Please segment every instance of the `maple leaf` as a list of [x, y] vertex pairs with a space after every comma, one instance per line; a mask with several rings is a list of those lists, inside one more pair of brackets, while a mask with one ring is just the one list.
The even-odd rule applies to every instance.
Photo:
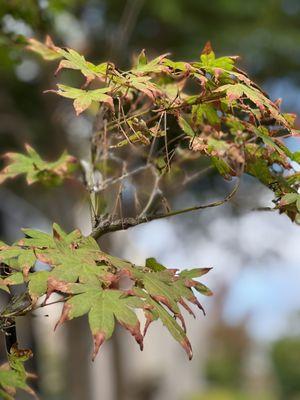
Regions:
[[72, 49], [67, 48], [66, 50], [55, 46], [55, 50], [61, 57], [65, 58], [60, 63], [56, 71], [57, 74], [63, 68], [78, 70], [86, 77], [86, 85], [97, 77], [104, 78], [109, 68], [113, 68], [113, 65], [110, 63], [103, 63], [96, 65], [90, 62], [86, 61], [85, 57], [79, 54], [79, 53]]
[[290, 193], [282, 194], [276, 206], [280, 211], [281, 212], [285, 212], [291, 219], [296, 221], [296, 222], [300, 221], [300, 193], [291, 192]]
[[54, 269], [57, 267], [53, 274], [59, 276], [67, 276], [70, 280], [79, 278], [89, 277], [89, 272], [92, 272], [92, 278], [96, 275], [103, 275], [104, 266], [100, 267], [96, 266], [95, 260], [102, 259], [102, 254], [96, 242], [91, 238], [84, 238], [79, 230], [75, 230], [67, 235], [57, 224], [53, 224], [53, 235], [30, 229], [24, 229], [21, 231], [27, 236], [10, 246], [2, 242], [0, 244], [0, 261], [5, 263], [13, 270], [22, 271], [22, 274], [16, 272], [1, 280], [1, 285], [4, 290], [9, 285], [21, 283], [22, 278], [29, 283], [29, 292], [35, 299], [45, 293], [47, 289], [47, 280], [49, 276], [49, 272], [45, 271], [31, 272], [29, 275], [29, 270], [34, 267], [37, 260], [48, 263], [50, 268]]
[[[34, 266], [37, 259], [49, 265], [49, 270], [39, 271], [28, 270], [28, 263], [25, 270], [26, 274], [15, 271], [0, 282], [0, 286], [5, 290], [11, 285], [26, 282], [29, 289], [19, 298], [12, 301], [2, 313], [2, 317], [7, 317], [23, 315], [24, 311], [33, 306], [39, 297], [46, 294], [46, 301], [53, 292], [68, 294], [60, 322], [80, 316], [88, 312], [91, 330], [94, 336], [95, 346], [94, 357], [102, 342], [110, 337], [114, 329], [114, 318], [129, 330], [142, 347], [142, 337], [140, 333], [140, 327], [137, 317], [131, 308], [143, 308], [147, 319], [147, 328], [154, 317], [161, 318], [166, 326], [172, 330], [171, 334], [178, 339], [190, 356], [190, 345], [185, 334], [185, 322], [178, 305], [181, 304], [187, 311], [194, 315], [192, 311], [185, 301], [193, 303], [203, 310], [192, 290], [194, 289], [202, 294], [211, 295], [209, 289], [199, 282], [193, 279], [207, 273], [209, 269], [195, 269], [191, 271], [183, 271], [178, 275], [176, 269], [168, 269], [153, 258], [147, 259], [145, 267], [136, 266], [129, 262], [102, 252], [96, 241], [90, 236], [84, 237], [79, 230], [75, 230], [68, 234], [61, 229], [58, 224], [54, 224], [52, 235], [30, 229], [23, 229], [25, 237], [10, 247], [0, 242], [0, 258], [18, 270], [24, 272], [24, 261], [32, 256], [30, 265]], [[116, 285], [122, 276], [127, 276], [131, 279], [133, 287], [126, 292], [115, 289]], [[166, 306], [173, 315], [181, 321], [182, 329], [174, 319], [161, 305]], [[142, 287], [140, 294], [136, 295], [135, 291]]]
[[163, 324], [168, 330], [175, 340], [181, 345], [188, 355], [189, 359], [192, 359], [193, 354], [192, 351], [192, 347], [183, 328], [178, 324], [176, 320], [159, 302], [155, 300], [147, 293], [142, 289], [135, 287], [132, 292], [137, 296], [145, 300], [144, 310], [146, 322], [143, 335], [145, 336], [147, 332], [150, 325], [153, 321], [160, 320]]
[[[36, 257], [34, 253], [33, 249], [23, 248], [15, 244], [9, 246], [2, 242], [0, 245], [0, 261], [5, 264], [9, 266], [12, 270], [21, 271], [26, 275], [27, 275], [31, 267], [33, 267], [36, 261]], [[6, 281], [8, 283], [8, 277]]]
[[289, 193], [285, 195], [280, 199], [280, 206], [285, 206], [296, 202], [300, 212], [300, 194], [296, 193]]
[[73, 319], [88, 313], [89, 325], [94, 338], [94, 346], [93, 359], [95, 358], [102, 343], [111, 337], [115, 328], [115, 319], [133, 335], [142, 350], [143, 348], [143, 338], [140, 329], [140, 323], [135, 313], [132, 308], [143, 308], [143, 301], [138, 298], [131, 296], [124, 296], [124, 292], [118, 290], [102, 289], [101, 285], [91, 282], [87, 284], [68, 284], [58, 285], [61, 292], [74, 295], [72, 298], [66, 301], [60, 318], [56, 326], [61, 325], [64, 321]]
[[[135, 280], [135, 286], [132, 291], [136, 295], [146, 299], [146, 305], [144, 308], [147, 321], [144, 333], [145, 334], [151, 322], [156, 319], [161, 318], [175, 339], [179, 341], [190, 357], [191, 355], [191, 347], [185, 334], [186, 328], [184, 319], [180, 310], [178, 304], [182, 305], [190, 314], [195, 315], [185, 301], [186, 300], [198, 306], [204, 312], [203, 308], [192, 291], [192, 288], [205, 295], [211, 295], [212, 293], [206, 286], [195, 280], [193, 278], [199, 277], [209, 272], [210, 268], [199, 268], [189, 271], [183, 271], [178, 275], [176, 269], [167, 269], [153, 259], [150, 262], [151, 267], [150, 271], [133, 268], [130, 272], [131, 279]], [[170, 321], [170, 317], [174, 320], [160, 304], [160, 303], [168, 308], [181, 323], [182, 328], [176, 323]], [[149, 260], [147, 266], [149, 269]]]
[[39, 181], [45, 185], [60, 185], [64, 179], [69, 178], [78, 166], [75, 158], [64, 152], [58, 160], [54, 162], [45, 162], [32, 147], [27, 144], [25, 146], [28, 155], [26, 155], [19, 153], [7, 153], [3, 156], [8, 160], [8, 164], [0, 173], [0, 184], [9, 178], [13, 178], [21, 174], [25, 174], [27, 182], [29, 185]]
[[283, 125], [287, 125], [287, 122], [283, 115], [281, 115], [276, 105], [269, 99], [259, 90], [251, 86], [248, 86], [242, 83], [237, 83], [235, 84], [227, 84], [220, 87], [214, 90], [214, 92], [226, 92], [227, 97], [230, 103], [240, 98], [244, 95], [250, 100], [263, 112], [267, 111], [273, 117], [279, 122], [283, 124]]
[[35, 375], [27, 373], [24, 366], [24, 362], [33, 356], [31, 350], [23, 350], [19, 349], [15, 346], [13, 346], [10, 351], [8, 355], [8, 363], [0, 366], [0, 398], [7, 400], [13, 400], [16, 393], [17, 389], [21, 389], [37, 399], [37, 397], [33, 389], [28, 386], [27, 381], [28, 378], [34, 378]]
[[57, 94], [63, 97], [74, 99], [73, 105], [77, 115], [81, 114], [84, 111], [94, 102], [100, 103], [104, 103], [108, 104], [111, 109], [114, 109], [114, 106], [112, 97], [106, 93], [112, 91], [109, 87], [91, 90], [87, 90], [79, 89], [64, 85], [58, 83], [58, 90], [49, 90], [46, 92], [52, 92]]
[[41, 43], [41, 42], [33, 38], [28, 39], [28, 42], [27, 49], [32, 51], [40, 55], [45, 60], [49, 61], [58, 59], [62, 57], [62, 56], [57, 50], [52, 41], [51, 37], [48, 34], [46, 37], [45, 43]]
[[138, 76], [130, 71], [123, 75], [119, 74], [113, 77], [112, 78], [116, 85], [119, 91], [124, 95], [128, 93], [129, 89], [138, 91], [143, 93], [153, 101], [155, 100], [157, 96], [161, 96], [163, 93], [159, 86], [153, 81], [151, 76]]
[[[12, 271], [23, 271], [21, 272], [12, 272], [5, 278], [1, 278], [0, 287], [2, 290], [9, 291], [9, 286], [22, 283], [24, 282], [28, 284], [28, 292], [31, 298], [33, 305], [43, 295], [47, 293], [49, 297], [55, 289], [49, 283], [50, 279], [65, 280], [69, 282], [87, 282], [100, 280], [104, 286], [108, 286], [119, 277], [109, 272], [112, 263], [99, 248], [94, 239], [90, 237], [83, 237], [80, 231], [76, 230], [68, 234], [63, 231], [57, 224], [53, 224], [53, 235], [30, 229], [22, 229], [26, 237], [9, 246], [4, 243], [0, 243], [0, 260], [10, 267]], [[34, 267], [37, 259], [49, 265], [49, 271], [36, 271], [30, 270]]]
[[194, 138], [196, 134], [192, 127], [189, 123], [184, 117], [180, 116], [178, 118], [178, 123], [181, 128], [186, 135], [191, 137]]
[[140, 76], [150, 74], [156, 74], [164, 72], [169, 72], [169, 68], [167, 66], [164, 61], [165, 61], [166, 56], [169, 55], [168, 53], [161, 55], [150, 61], [149, 62], [147, 56], [146, 58], [145, 50], [142, 50], [137, 59], [137, 63], [131, 71], [133, 73]]
[[269, 146], [274, 149], [279, 153], [282, 155], [289, 155], [289, 151], [282, 143], [280, 146], [275, 142], [276, 138], [269, 137], [268, 129], [262, 126], [257, 128], [255, 127], [253, 127], [253, 129], [256, 135], [262, 139], [265, 144], [265, 145]]
[[196, 62], [192, 63], [193, 66], [204, 69], [208, 72], [213, 72], [217, 69], [219, 69], [223, 70], [227, 72], [232, 70], [234, 66], [234, 63], [237, 57], [236, 56], [226, 57], [222, 57], [216, 58], [215, 54], [213, 50], [210, 42], [207, 42], [200, 56], [200, 58], [201, 62]]
[[216, 124], [220, 123], [220, 118], [218, 115], [216, 108], [209, 104], [202, 104], [196, 105], [192, 107], [192, 117], [195, 118], [197, 123], [202, 124], [206, 122], [207, 122], [212, 125], [216, 125]]
[[57, 224], [53, 224], [53, 236], [44, 233], [27, 229], [23, 230], [27, 237], [18, 241], [19, 245], [33, 250], [36, 258], [41, 261], [47, 264], [51, 267], [51, 274], [41, 273], [38, 278], [36, 274], [35, 282], [29, 284], [29, 288], [32, 294], [36, 295], [41, 294], [47, 286], [46, 283], [50, 275], [53, 277], [69, 282], [87, 282], [99, 279], [106, 283], [114, 278], [108, 272], [108, 265], [103, 262], [104, 256], [95, 240], [91, 237], [83, 237], [80, 231], [76, 230], [67, 235]]

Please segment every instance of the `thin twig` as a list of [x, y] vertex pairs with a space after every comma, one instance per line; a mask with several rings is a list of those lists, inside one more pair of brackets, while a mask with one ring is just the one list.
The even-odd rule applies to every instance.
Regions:
[[152, 190], [147, 203], [142, 211], [139, 215], [138, 218], [141, 218], [146, 215], [152, 204], [156, 195], [158, 194], [159, 190], [159, 184], [161, 177], [153, 167], [153, 170], [155, 177]]
[[205, 174], [209, 171], [211, 171], [214, 167], [210, 165], [202, 170], [198, 171], [195, 173], [189, 176], [186, 176], [182, 183], [182, 185], [185, 185], [196, 179]]
[[92, 188], [89, 189], [93, 191], [96, 193], [98, 193], [119, 182], [133, 175], [137, 174], [142, 171], [149, 168], [151, 166], [149, 165], [143, 165], [145, 166], [141, 166], [132, 171], [127, 172], [123, 174], [117, 178], [114, 178], [108, 179], [101, 184], [102, 185], [94, 189]]

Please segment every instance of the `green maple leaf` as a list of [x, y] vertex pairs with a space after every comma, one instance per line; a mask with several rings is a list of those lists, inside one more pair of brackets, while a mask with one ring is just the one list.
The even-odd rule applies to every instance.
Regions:
[[192, 127], [189, 123], [184, 117], [180, 116], [178, 118], [178, 123], [180, 127], [187, 136], [194, 138], [196, 136], [196, 132], [194, 131]]
[[[23, 233], [27, 236], [10, 246], [0, 242], [0, 261], [6, 263], [12, 270], [23, 271], [10, 273], [5, 279], [1, 278], [0, 285], [1, 289], [8, 291], [9, 285], [12, 285], [27, 282], [30, 295], [34, 303], [41, 296], [46, 293], [51, 294], [52, 289], [48, 284], [49, 277], [69, 282], [88, 282], [101, 281], [104, 287], [109, 286], [113, 281], [117, 279], [116, 271], [121, 270], [128, 270], [132, 268], [132, 264], [116, 257], [111, 256], [101, 251], [96, 241], [90, 236], [86, 237], [82, 236], [81, 232], [77, 229], [68, 234], [61, 229], [58, 224], [53, 224], [53, 233], [49, 234], [35, 230], [29, 229], [23, 229]], [[49, 265], [49, 271], [31, 271], [37, 260]]]
[[142, 350], [143, 346], [143, 338], [140, 331], [140, 323], [133, 309], [136, 308], [142, 308], [144, 304], [142, 300], [133, 296], [124, 296], [124, 292], [118, 290], [102, 289], [101, 285], [96, 283], [82, 284], [63, 284], [56, 282], [59, 291], [69, 294], [75, 295], [65, 302], [61, 317], [57, 324], [62, 324], [64, 321], [79, 317], [85, 314], [88, 314], [89, 325], [94, 338], [94, 348], [93, 359], [95, 358], [102, 343], [110, 338], [114, 332], [116, 320], [133, 335]]
[[284, 155], [290, 156], [290, 151], [282, 144], [280, 144], [280, 146], [274, 141], [277, 139], [272, 138], [269, 134], [267, 128], [266, 128], [262, 126], [257, 128], [255, 127], [253, 128], [256, 135], [262, 139], [265, 145], [266, 145], [276, 150], [279, 154]]
[[32, 352], [29, 350], [22, 350], [12, 347], [8, 356], [8, 364], [5, 364], [0, 367], [0, 395], [2, 399], [9, 400], [13, 400], [17, 389], [20, 389], [25, 391], [37, 399], [35, 392], [28, 386], [27, 381], [28, 377], [35, 377], [32, 375], [27, 373], [25, 369], [24, 364], [28, 359], [32, 357]]
[[[7, 290], [10, 285], [26, 282], [28, 286], [28, 291], [24, 292], [20, 297], [13, 300], [1, 315], [6, 318], [21, 315], [35, 304], [40, 296], [47, 294], [46, 299], [54, 292], [68, 295], [60, 322], [88, 313], [91, 328], [95, 341], [95, 356], [101, 343], [112, 335], [114, 328], [114, 317], [122, 325], [128, 329], [142, 346], [142, 337], [139, 330], [139, 322], [132, 308], [143, 308], [147, 319], [146, 330], [152, 320], [161, 319], [173, 335], [191, 356], [191, 348], [185, 333], [185, 322], [179, 307], [180, 304], [189, 312], [194, 315], [186, 301], [193, 303], [203, 310], [192, 290], [196, 290], [205, 295], [212, 294], [208, 288], [194, 279], [207, 273], [209, 269], [196, 269], [189, 271], [183, 271], [178, 274], [176, 269], [168, 269], [153, 258], [147, 259], [145, 267], [136, 266], [129, 262], [102, 252], [96, 241], [90, 236], [84, 237], [79, 230], [75, 230], [68, 234], [61, 229], [58, 225], [54, 223], [52, 235], [30, 229], [22, 229], [26, 236], [10, 247], [0, 242], [0, 258], [4, 252], [3, 260], [20, 271], [12, 273], [0, 282], [1, 287]], [[49, 270], [39, 271], [28, 270], [28, 263], [24, 269], [23, 259], [28, 259], [29, 254], [33, 257], [31, 264], [39, 260], [49, 265]], [[132, 288], [126, 292], [114, 289], [122, 276], [128, 276], [132, 282]], [[182, 328], [177, 324], [174, 318], [181, 320]], [[168, 307], [170, 313], [165, 310], [163, 306]]]
[[[72, 243], [83, 239], [80, 230], [75, 230], [67, 235], [57, 224], [53, 224], [53, 235], [48, 234], [37, 230], [29, 229], [21, 229], [26, 236], [26, 237], [18, 241], [11, 246], [7, 245], [0, 241], [0, 261], [8, 265], [13, 270], [22, 271], [25, 277], [27, 276], [30, 269], [35, 266], [35, 264], [38, 258], [37, 253], [49, 252], [52, 248], [53, 253], [56, 248], [56, 244], [54, 235], [63, 239], [66, 246], [68, 246]], [[5, 282], [9, 282], [12, 278], [6, 278]]]
[[210, 42], [207, 42], [200, 56], [201, 63], [197, 62], [191, 64], [197, 68], [201, 68], [209, 72], [214, 72], [215, 69], [219, 69], [223, 70], [227, 72], [232, 70], [234, 66], [234, 62], [237, 57], [222, 57], [216, 58], [215, 54], [213, 50]]
[[195, 117], [197, 123], [202, 124], [206, 122], [206, 120], [209, 124], [214, 125], [220, 123], [220, 118], [218, 115], [216, 108], [209, 104], [200, 104], [192, 107], [192, 116]]
[[31, 184], [36, 182], [40, 182], [46, 185], [60, 185], [64, 179], [70, 177], [77, 167], [76, 159], [64, 152], [58, 160], [54, 162], [45, 162], [32, 147], [27, 144], [25, 146], [27, 153], [27, 155], [19, 153], [6, 153], [4, 157], [8, 159], [8, 164], [0, 173], [0, 184], [9, 178], [13, 178], [21, 174], [25, 174], [27, 183]]
[[180, 315], [180, 311], [177, 302], [179, 298], [174, 290], [173, 283], [174, 272], [166, 269], [165, 271], [154, 272], [150, 272], [135, 270], [133, 271], [133, 275], [134, 279], [143, 284], [143, 286], [146, 291], [151, 297], [167, 306], [175, 315]]
[[164, 72], [168, 72], [168, 68], [165, 64], [164, 59], [165, 61], [165, 58], [168, 54], [161, 55], [150, 61], [149, 62], [146, 56], [145, 51], [146, 50], [142, 50], [142, 52], [138, 55], [136, 66], [130, 71], [133, 73], [137, 75], [157, 74], [160, 73]]
[[36, 303], [39, 297], [40, 297], [46, 293], [48, 289], [48, 280], [51, 275], [50, 271], [37, 271], [30, 274], [28, 278], [29, 282], [28, 283], [28, 291], [33, 303]]
[[106, 74], [108, 69], [113, 64], [103, 63], [96, 65], [90, 62], [86, 61], [85, 57], [80, 54], [74, 50], [69, 48], [65, 50], [58, 47], [54, 47], [59, 55], [64, 58], [60, 63], [56, 71], [57, 74], [62, 68], [78, 70], [86, 77], [88, 83], [97, 77], [103, 78]]
[[64, 85], [58, 83], [58, 90], [50, 90], [46, 92], [53, 92], [63, 97], [74, 99], [73, 105], [77, 115], [78, 115], [87, 109], [93, 102], [102, 103], [106, 103], [112, 110], [114, 107], [113, 100], [111, 96], [105, 93], [112, 91], [110, 87], [103, 88], [91, 90], [87, 90], [79, 89]]
[[233, 69], [234, 65], [234, 59], [230, 57], [224, 57], [216, 58], [214, 52], [212, 52], [208, 54], [202, 54], [200, 57], [201, 62], [199, 63], [193, 63], [193, 65], [199, 68], [203, 68], [209, 72], [214, 71], [217, 67], [226, 71], [230, 71]]
[[31, 267], [33, 267], [36, 261], [36, 257], [32, 249], [24, 248], [21, 247], [16, 244], [9, 246], [3, 243], [0, 243], [0, 261], [9, 266], [12, 270], [23, 271], [26, 275]]
[[[67, 235], [57, 224], [53, 225], [53, 236], [43, 233], [30, 230], [23, 230], [28, 237], [19, 241], [20, 245], [34, 248], [34, 253], [37, 259], [49, 265], [51, 269], [51, 274], [40, 274], [35, 283], [30, 283], [29, 288], [32, 294], [37, 295], [42, 293], [47, 286], [46, 283], [50, 276], [69, 282], [87, 282], [99, 279], [105, 283], [110, 281], [112, 275], [108, 272], [109, 266], [102, 261], [106, 257], [100, 250], [98, 245], [92, 237], [83, 237], [78, 229]], [[33, 285], [38, 288], [33, 290]]]
[[281, 198], [280, 203], [281, 206], [286, 205], [288, 205], [297, 202], [297, 204], [298, 204], [300, 197], [300, 195], [297, 193], [288, 193]]

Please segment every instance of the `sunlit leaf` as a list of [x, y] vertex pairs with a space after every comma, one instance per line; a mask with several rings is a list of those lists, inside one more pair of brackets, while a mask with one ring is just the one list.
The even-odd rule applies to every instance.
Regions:
[[7, 153], [4, 155], [8, 162], [8, 164], [0, 173], [0, 184], [9, 178], [13, 178], [21, 174], [25, 174], [27, 183], [30, 184], [37, 182], [50, 186], [60, 185], [64, 179], [71, 177], [72, 173], [77, 169], [78, 165], [76, 159], [64, 152], [56, 162], [45, 162], [34, 149], [27, 144], [26, 147], [27, 154], [17, 153]]

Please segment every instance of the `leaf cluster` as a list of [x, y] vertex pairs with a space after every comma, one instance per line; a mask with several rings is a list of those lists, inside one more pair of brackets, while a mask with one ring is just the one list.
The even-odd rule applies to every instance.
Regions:
[[[57, 94], [74, 100], [74, 107], [78, 115], [89, 107], [93, 101], [101, 107], [107, 106], [108, 120], [106, 138], [108, 149], [114, 149], [126, 146], [135, 145], [145, 149], [145, 154], [165, 137], [167, 142], [172, 141], [172, 155], [152, 152], [152, 162], [156, 166], [160, 163], [159, 173], [172, 172], [183, 158], [206, 157], [226, 180], [241, 175], [245, 172], [253, 176], [273, 191], [275, 208], [297, 221], [299, 217], [296, 207], [286, 207], [281, 200], [287, 193], [297, 194], [299, 186], [299, 175], [293, 168], [299, 157], [291, 152], [285, 144], [285, 139], [292, 136], [298, 136], [298, 132], [294, 127], [295, 115], [281, 113], [280, 108], [280, 101], [273, 102], [263, 90], [252, 81], [246, 73], [238, 68], [236, 64], [237, 57], [217, 57], [208, 42], [197, 60], [192, 62], [172, 61], [166, 53], [149, 61], [144, 50], [138, 56], [130, 70], [122, 71], [111, 63], [93, 64], [72, 49], [62, 49], [56, 46], [48, 39], [45, 44], [31, 41], [29, 48], [48, 59], [56, 54], [61, 60], [57, 71], [64, 69], [74, 69], [80, 71], [86, 81], [83, 89], [58, 84]], [[94, 89], [88, 88], [93, 83]]]
[[[29, 229], [23, 230], [26, 237], [9, 247], [2, 243], [0, 250], [0, 261], [9, 266], [12, 272], [1, 282], [1, 288], [7, 290], [11, 285], [25, 282], [28, 288], [28, 295], [17, 299], [1, 312], [0, 318], [4, 319], [19, 316], [41, 305], [36, 302], [41, 296], [45, 296], [43, 307], [53, 292], [60, 294], [64, 305], [58, 326], [65, 321], [87, 314], [91, 331], [94, 338], [95, 348], [93, 357], [95, 357], [101, 344], [112, 336], [117, 321], [132, 334], [142, 349], [144, 336], [150, 323], [155, 320], [160, 319], [175, 339], [184, 347], [191, 359], [192, 355], [191, 346], [187, 338], [185, 324], [180, 305], [191, 314], [195, 315], [188, 303], [194, 304], [203, 310], [194, 292], [198, 292], [203, 295], [211, 295], [211, 291], [195, 279], [207, 273], [210, 268], [200, 268], [178, 272], [178, 269], [168, 269], [160, 264], [154, 259], [148, 259], [145, 266], [137, 266], [129, 262], [102, 252], [97, 243], [91, 236], [85, 237], [77, 230], [67, 234], [55, 223], [52, 235]], [[134, 311], [141, 308], [146, 318], [145, 333], [141, 333], [139, 319]], [[48, 265], [47, 270], [39, 270], [35, 267], [37, 260]]]
[[[274, 192], [274, 208], [300, 223], [299, 174], [296, 170], [300, 159], [299, 154], [291, 152], [285, 142], [286, 138], [300, 134], [295, 128], [295, 115], [280, 112], [280, 101], [274, 101], [236, 65], [237, 57], [217, 57], [208, 42], [197, 60], [190, 62], [170, 60], [168, 53], [149, 60], [144, 50], [137, 56], [130, 70], [122, 70], [109, 62], [94, 64], [73, 49], [57, 47], [48, 36], [45, 43], [30, 38], [27, 48], [49, 61], [60, 60], [56, 74], [63, 70], [74, 70], [80, 73], [84, 80], [82, 87], [72, 87], [62, 83], [50, 91], [61, 97], [71, 99], [77, 116], [86, 111], [92, 114], [96, 106], [95, 124], [91, 139], [91, 157], [82, 167], [82, 182], [89, 195], [93, 219], [93, 230], [89, 236], [84, 237], [78, 229], [66, 234], [59, 225], [54, 224], [52, 235], [30, 229], [23, 229], [25, 237], [10, 246], [0, 241], [0, 259], [3, 270], [0, 281], [0, 288], [8, 292], [11, 286], [22, 284], [27, 288], [20, 296], [14, 298], [0, 313], [0, 327], [4, 331], [15, 318], [37, 308], [51, 304], [50, 298], [55, 292], [63, 304], [62, 312], [56, 327], [71, 319], [87, 315], [94, 342], [93, 359], [104, 341], [109, 340], [118, 323], [128, 330], [142, 349], [144, 337], [152, 321], [160, 320], [191, 359], [193, 350], [187, 337], [183, 308], [194, 317], [193, 304], [204, 312], [198, 296], [213, 293], [197, 279], [208, 272], [210, 268], [198, 268], [181, 271], [163, 266], [153, 258], [147, 259], [145, 265], [141, 266], [103, 252], [95, 239], [106, 233], [124, 229], [157, 219], [220, 205], [231, 199], [237, 190], [238, 184], [224, 200], [175, 211], [171, 209], [164, 193], [169, 182], [174, 181], [179, 192], [179, 176], [187, 183], [201, 172], [203, 161], [215, 169], [226, 179], [238, 178], [244, 173], [250, 174]], [[8, 164], [0, 173], [0, 182], [24, 173], [28, 184], [38, 182], [51, 186], [57, 185], [73, 175], [79, 163], [66, 152], [56, 162], [46, 162], [27, 144], [27, 154], [7, 153]], [[8, 393], [5, 387], [18, 387], [28, 390], [25, 381], [26, 376], [22, 364], [11, 361], [12, 378], [3, 376], [2, 391]], [[136, 215], [123, 216], [122, 193], [124, 182], [130, 182], [135, 191]], [[182, 166], [193, 161], [198, 169], [192, 176], [184, 175]], [[143, 314], [144, 327], [142, 331], [140, 319]], [[113, 187], [111, 197], [106, 192]]]

